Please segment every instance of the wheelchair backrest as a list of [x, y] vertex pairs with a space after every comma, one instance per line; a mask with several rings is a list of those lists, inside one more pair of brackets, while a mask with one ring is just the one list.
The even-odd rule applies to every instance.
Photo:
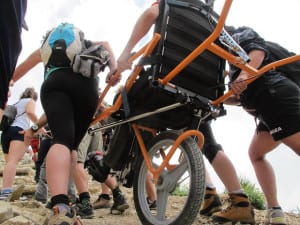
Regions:
[[[173, 69], [187, 56], [207, 38], [213, 31], [215, 26], [213, 22], [209, 20], [209, 15], [218, 16], [215, 12], [204, 3], [199, 0], [161, 0], [159, 5], [160, 11], [159, 17], [155, 26], [155, 32], [161, 34], [161, 39], [157, 47], [153, 53], [158, 60], [152, 65], [153, 73], [152, 78], [156, 80], [165, 76]], [[224, 80], [225, 60], [206, 50], [201, 54], [174, 78], [170, 82], [175, 85], [210, 99], [216, 99], [224, 93]], [[221, 45], [219, 42], [214, 43]]]

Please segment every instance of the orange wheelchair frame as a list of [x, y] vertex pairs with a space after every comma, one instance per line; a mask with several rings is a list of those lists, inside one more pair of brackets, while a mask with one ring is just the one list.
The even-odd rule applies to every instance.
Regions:
[[[239, 57], [234, 55], [226, 50], [215, 44], [214, 42], [219, 36], [223, 28], [233, 0], [226, 0], [222, 10], [216, 27], [212, 34], [195, 49], [180, 63], [162, 79], [159, 79], [159, 83], [163, 85], [168, 85], [170, 81], [192, 61], [205, 50], [207, 50], [215, 54], [236, 66], [249, 73], [252, 76], [246, 82], [248, 84], [252, 82], [267, 71], [286, 64], [291, 63], [300, 59], [300, 55], [297, 55], [271, 63], [259, 69], [253, 68], [249, 64]], [[174, 144], [168, 155], [164, 156], [164, 159], [161, 165], [157, 169], [152, 165], [147, 153], [147, 150], [139, 130], [147, 130], [151, 132], [155, 135], [155, 130], [133, 123], [132, 127], [136, 136], [140, 148], [148, 169], [153, 175], [155, 180], [157, 180], [164, 167], [171, 167], [169, 161], [176, 149], [185, 138], [192, 136], [197, 136], [199, 141], [199, 146], [201, 150], [204, 143], [204, 138], [201, 132], [197, 130], [188, 130], [181, 134]], [[149, 56], [161, 38], [159, 34], [155, 33], [151, 41], [149, 42], [131, 57], [130, 59], [131, 63], [141, 56], [144, 57]], [[113, 113], [119, 110], [122, 103], [122, 99], [119, 95], [114, 104], [96, 117], [92, 123], [93, 124], [106, 119]], [[143, 66], [136, 65], [126, 82], [125, 87], [124, 87], [127, 93], [132, 87]], [[230, 90], [220, 97], [212, 101], [212, 105], [218, 106], [233, 94]], [[111, 86], [108, 84], [99, 99], [99, 106], [103, 101]]]

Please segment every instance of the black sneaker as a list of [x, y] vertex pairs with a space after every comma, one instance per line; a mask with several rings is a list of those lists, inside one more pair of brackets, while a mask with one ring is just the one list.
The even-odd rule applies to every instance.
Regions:
[[152, 201], [147, 197], [147, 202], [150, 210], [155, 210], [157, 208], [157, 204], [156, 200]]
[[81, 201], [78, 200], [76, 203], [76, 211], [77, 215], [81, 217], [83, 219], [90, 219], [94, 217], [94, 211], [89, 198], [85, 198]]
[[46, 208], [48, 209], [52, 209], [52, 204], [50, 199], [46, 204], [45, 207]]
[[122, 214], [125, 210], [129, 208], [129, 206], [125, 197], [121, 192], [119, 192], [116, 197], [113, 198], [114, 203], [112, 207], [111, 208], [111, 214], [117, 215]]

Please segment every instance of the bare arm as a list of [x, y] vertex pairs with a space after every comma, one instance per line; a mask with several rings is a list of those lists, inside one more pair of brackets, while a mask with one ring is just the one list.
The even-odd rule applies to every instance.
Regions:
[[36, 126], [37, 124], [39, 128], [40, 128], [46, 125], [47, 123], [47, 118], [45, 114], [46, 113], [42, 114], [42, 115], [38, 120], [36, 123]]
[[[241, 71], [241, 72], [237, 78], [230, 86], [234, 94], [237, 95], [241, 94], [247, 87], [247, 85], [245, 81], [246, 80], [249, 78], [249, 74], [245, 71]], [[247, 55], [249, 56], [251, 60], [248, 64], [254, 68], [259, 68], [261, 65], [263, 61], [265, 56], [265, 52], [260, 50], [253, 50]]]
[[17, 67], [13, 75], [12, 79], [14, 82], [18, 80], [22, 77], [30, 70], [39, 63], [41, 62], [41, 57], [39, 49], [37, 49], [23, 62]]
[[131, 52], [134, 47], [147, 33], [150, 29], [152, 25], [156, 22], [156, 20], [159, 15], [159, 11], [158, 4], [157, 4], [150, 7], [145, 11], [143, 13], [138, 19], [133, 29], [130, 37], [127, 43], [118, 60], [118, 71], [121, 72], [127, 69], [131, 69], [131, 65], [128, 61], [130, 57]]
[[101, 45], [108, 51], [110, 56], [109, 69], [110, 69], [109, 73], [108, 73], [106, 78], [106, 82], [111, 84], [113, 86], [119, 82], [121, 78], [121, 75], [119, 74], [115, 75], [117, 76], [112, 76], [116, 73], [117, 69], [117, 62], [113, 51], [110, 45], [107, 41], [99, 41], [94, 43]]
[[110, 45], [107, 41], [99, 41], [94, 43], [98, 44], [96, 45], [101, 45], [108, 51], [110, 56], [110, 60], [109, 67], [111, 71], [116, 71], [117, 67], [117, 62], [113, 51]]
[[38, 118], [35, 112], [36, 104], [36, 102], [32, 99], [27, 103], [26, 107], [25, 112], [26, 110], [26, 113], [31, 121], [34, 123], [36, 123], [38, 120]]
[[[30, 143], [30, 142], [32, 139], [34, 135], [34, 133], [32, 129], [30, 127], [29, 129], [21, 131], [18, 133], [24, 134], [24, 141], [28, 146]], [[38, 126], [39, 130], [43, 130], [41, 132], [46, 134], [47, 133], [45, 129], [43, 127], [47, 122], [47, 118], [45, 114], [44, 114], [34, 123]]]

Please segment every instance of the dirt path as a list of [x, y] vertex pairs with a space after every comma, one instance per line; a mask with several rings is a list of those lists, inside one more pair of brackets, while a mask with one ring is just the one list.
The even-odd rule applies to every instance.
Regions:
[[[22, 201], [18, 201], [11, 203], [15, 216], [18, 215], [22, 216], [28, 220], [30, 220], [26, 223], [15, 222], [10, 220], [9, 223], [0, 223], [0, 224], [10, 224], [14, 225], [29, 224], [33, 225], [42, 224], [41, 221], [44, 220], [47, 212], [43, 205], [37, 202], [31, 198], [30, 192], [33, 192], [35, 189], [35, 183], [33, 178], [35, 172], [33, 169], [33, 163], [29, 161], [22, 161], [22, 165], [19, 166], [19, 168], [27, 168], [24, 170], [30, 172], [26, 175], [16, 177], [15, 181], [15, 185], [23, 183], [26, 184], [26, 187], [28, 194], [26, 195], [27, 199]], [[134, 206], [132, 193], [132, 189], [121, 187], [127, 198], [129, 203], [130, 207], [124, 214], [120, 215], [114, 215], [110, 214], [110, 209], [101, 209], [95, 210], [95, 218], [91, 219], [85, 219], [81, 220], [84, 225], [137, 225], [141, 224], [141, 223], [136, 213]], [[90, 180], [89, 187], [90, 192], [93, 202], [97, 199], [100, 190], [100, 186], [98, 182]], [[286, 217], [289, 225], [300, 225], [300, 214], [294, 214], [286, 213]], [[202, 224], [209, 225], [217, 225], [217, 223], [213, 223], [209, 218], [198, 215], [193, 225], [198, 225]], [[264, 225], [266, 220], [266, 211], [255, 211], [256, 223], [260, 225]], [[181, 207], [180, 200], [181, 202], [181, 197], [174, 197], [174, 201], [172, 201], [172, 207], [176, 208]], [[0, 171], [2, 171], [3, 165], [3, 159], [0, 154], [2, 161], [0, 161]], [[2, 175], [0, 178], [1, 185], [2, 183]], [[0, 212], [1, 210], [1, 203], [0, 205]]]

